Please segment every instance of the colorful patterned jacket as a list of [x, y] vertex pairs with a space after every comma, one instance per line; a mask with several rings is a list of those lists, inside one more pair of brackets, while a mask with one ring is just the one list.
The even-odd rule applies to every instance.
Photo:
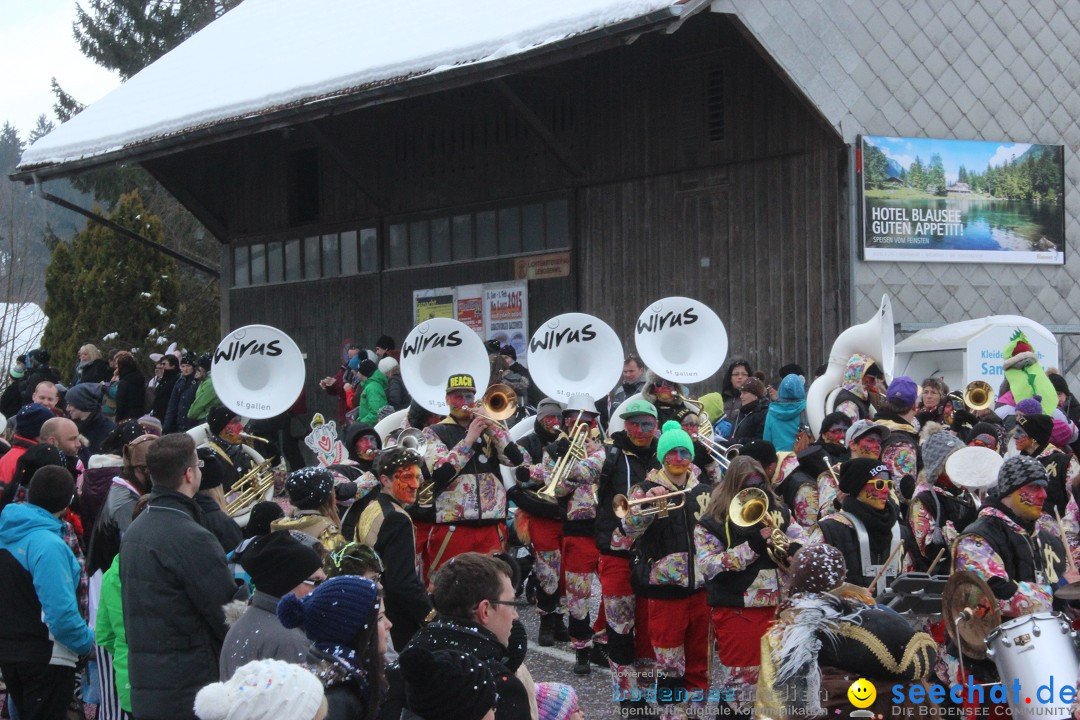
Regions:
[[525, 461], [521, 451], [504, 430], [497, 428], [487, 431], [471, 447], [464, 443], [467, 431], [450, 417], [423, 430], [426, 441], [426, 464], [435, 485], [435, 523], [474, 526], [497, 524], [505, 521], [507, 514], [507, 499], [498, 465], [516, 466]]

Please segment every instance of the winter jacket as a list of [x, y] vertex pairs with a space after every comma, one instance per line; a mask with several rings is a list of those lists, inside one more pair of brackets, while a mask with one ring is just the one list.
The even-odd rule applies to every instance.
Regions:
[[107, 363], [104, 359], [98, 358], [84, 365], [76, 365], [75, 371], [71, 385], [86, 383], [95, 383], [106, 382], [110, 380], [112, 376], [112, 372]]
[[154, 392], [154, 399], [150, 414], [160, 420], [164, 423], [172, 396], [172, 392], [178, 381], [180, 376], [180, 370], [169, 368], [164, 371], [163, 376], [156, 386]]
[[79, 491], [79, 515], [82, 521], [83, 527], [88, 532], [94, 528], [101, 509], [112, 486], [112, 479], [121, 473], [123, 466], [123, 460], [119, 456], [105, 454], [91, 455], [87, 468], [83, 473], [81, 487]]
[[131, 524], [134, 508], [140, 496], [140, 489], [127, 480], [115, 474], [110, 481], [110, 488], [91, 533], [87, 555], [87, 574], [92, 575], [99, 570], [104, 571], [112, 565], [114, 559], [119, 553], [122, 536]]
[[[728, 519], [722, 521], [703, 516], [694, 530], [696, 571], [706, 586], [708, 604], [713, 607], [772, 607], [779, 604], [781, 582], [783, 574], [768, 552], [766, 542], [760, 535], [757, 527], [746, 530], [733, 525]], [[780, 529], [802, 537], [797, 527], [791, 528], [791, 514], [785, 506], [771, 509], [771, 514], [780, 513]]]
[[763, 397], [748, 404], [741, 406], [737, 413], [732, 436], [734, 441], [739, 442], [762, 438], [764, 433], [765, 425], [770, 405], [768, 399]]
[[27, 382], [26, 377], [17, 379], [9, 379], [8, 383], [0, 397], [0, 412], [7, 418], [14, 418], [21, 407], [25, 404], [23, 399]]
[[426, 441], [426, 454], [425, 461], [435, 486], [435, 523], [474, 526], [500, 524], [506, 520], [507, 502], [499, 465], [518, 466], [524, 461], [521, 450], [501, 428], [484, 432], [473, 446], [467, 446], [464, 441], [467, 431], [450, 418], [423, 430]]
[[387, 379], [386, 390], [385, 389], [387, 401], [393, 407], [395, 411], [404, 409], [410, 406], [411, 399], [400, 372], [395, 372]]
[[644, 481], [648, 472], [661, 466], [656, 456], [657, 442], [655, 438], [647, 448], [639, 448], [633, 445], [623, 430], [611, 434], [611, 443], [605, 447], [605, 460], [600, 472], [597, 494], [598, 498], [595, 525], [597, 547], [602, 554], [629, 557], [629, 552], [624, 548], [612, 547], [614, 533], [622, 534], [620, 520], [614, 513], [613, 504], [614, 496], [620, 494], [629, 496], [632, 486]]
[[612, 393], [610, 403], [609, 416], [614, 416], [618, 407], [628, 398], [640, 392], [645, 385], [644, 374], [641, 379], [633, 383], [621, 383], [617, 389]]
[[78, 658], [91, 651], [94, 635], [80, 614], [76, 593], [81, 572], [78, 562], [62, 536], [62, 522], [46, 510], [30, 503], [7, 505], [0, 514], [0, 585], [3, 589], [4, 622], [0, 624], [0, 663], [38, 663], [74, 667]]
[[387, 378], [380, 370], [376, 370], [364, 384], [358, 405], [357, 421], [375, 424], [378, 420], [379, 410], [387, 404]]
[[196, 425], [187, 416], [195, 397], [199, 383], [193, 374], [186, 376], [182, 375], [178, 378], [172, 390], [163, 422], [163, 433], [184, 432]]
[[381, 492], [367, 506], [359, 518], [355, 540], [374, 549], [383, 561], [382, 583], [386, 594], [386, 613], [392, 624], [391, 635], [395, 647], [402, 648], [420, 628], [432, 609], [431, 601], [417, 571], [414, 527], [411, 519], [397, 500], [388, 492]]
[[[887, 560], [895, 547], [892, 543], [892, 531], [895, 526], [899, 528], [899, 541], [907, 547], [910, 543], [910, 528], [899, 515], [898, 509], [892, 501], [882, 510], [876, 510], [858, 501], [856, 497], [848, 495], [844, 500], [842, 512], [826, 516], [819, 521], [816, 531], [811, 531], [811, 536], [816, 540], [819, 532], [822, 541], [835, 547], [843, 553], [847, 568], [846, 582], [868, 588], [875, 574], [865, 572], [870, 566], [879, 567]], [[853, 515], [863, 523], [868, 535], [869, 549], [868, 565], [864, 566], [857, 530], [845, 513]], [[901, 550], [898, 554], [901, 571], [912, 564]], [[895, 572], [887, 572], [888, 577], [895, 577]], [[889, 567], [896, 568], [897, 559]]]
[[205, 379], [198, 384], [194, 399], [188, 410], [187, 418], [196, 426], [206, 421], [211, 407], [221, 404], [213, 385], [212, 375], [207, 375]]
[[200, 524], [212, 533], [218, 541], [226, 554], [233, 551], [243, 539], [242, 531], [235, 521], [223, 511], [216, 500], [206, 493], [201, 492], [196, 494], [195, 499], [202, 513]]
[[[431, 650], [457, 650], [485, 664], [495, 680], [498, 697], [495, 709], [497, 718], [508, 720], [528, 720], [530, 713], [529, 695], [524, 685], [515, 674], [524, 658], [527, 642], [521, 624], [516, 622], [510, 638], [511, 649], [507, 648], [487, 629], [473, 622], [441, 617], [420, 630], [409, 644]], [[380, 713], [383, 718], [399, 718], [405, 705], [405, 688], [399, 665], [393, 664], [387, 669], [388, 691]]]
[[102, 442], [117, 426], [98, 409], [85, 419], [76, 423], [80, 433], [87, 439], [87, 445], [79, 450], [79, 456], [88, 467], [91, 456], [100, 453]]
[[8, 486], [14, 481], [16, 466], [20, 457], [24, 454], [29, 447], [38, 444], [36, 440], [22, 437], [18, 435], [12, 435], [12, 447], [0, 458], [0, 490], [6, 491], [1, 494], [7, 495]]
[[220, 657], [219, 672], [220, 682], [228, 681], [240, 667], [254, 660], [274, 659], [296, 664], [305, 662], [311, 644], [301, 628], [286, 629], [275, 614], [279, 599], [267, 593], [256, 590], [251, 599], [251, 603], [236, 622], [229, 629], [224, 641]]
[[129, 527], [120, 550], [123, 606], [129, 647], [132, 711], [138, 717], [194, 719], [193, 706], [197, 690], [218, 679], [219, 652], [227, 630], [222, 607], [229, 602], [237, 591], [220, 544], [213, 535], [199, 524], [201, 512], [194, 500], [178, 492], [155, 487], [146, 509]]
[[792, 451], [799, 428], [803, 424], [806, 405], [804, 381], [799, 375], [788, 375], [782, 380], [778, 389], [778, 400], [769, 404], [763, 432], [763, 439], [772, 443], [778, 452]]
[[121, 423], [127, 420], [136, 420], [145, 413], [146, 393], [146, 379], [139, 370], [133, 368], [123, 375], [119, 376], [116, 398], [116, 410], [114, 419], [116, 423]]
[[122, 595], [118, 559], [103, 575], [95, 628], [95, 639], [98, 646], [104, 649], [111, 655], [115, 677], [115, 688], [120, 705], [126, 712], [131, 713], [131, 694], [128, 667], [128, 648], [124, 624]]

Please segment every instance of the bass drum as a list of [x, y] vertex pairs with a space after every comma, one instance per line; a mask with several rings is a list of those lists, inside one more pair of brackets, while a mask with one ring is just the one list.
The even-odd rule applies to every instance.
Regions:
[[1056, 688], [1075, 685], [1079, 665], [1075, 643], [1076, 634], [1062, 614], [1044, 612], [1019, 617], [1003, 623], [986, 637], [987, 655], [997, 667], [1000, 680], [1008, 689], [1014, 680], [1018, 680], [1022, 692], [1015, 698], [1009, 692], [1008, 702], [1014, 716], [1037, 715], [1041, 718], [1073, 718], [1068, 704], [1059, 702], [1061, 697], [1052, 695], [1049, 703], [1042, 703], [1036, 691], [1041, 685]]
[[[241, 528], [246, 527], [250, 518], [251, 507], [260, 502], [273, 500], [275, 486], [271, 484], [265, 493], [254, 501], [246, 510], [232, 518]], [[187, 431], [188, 435], [193, 438], [197, 447], [204, 447], [209, 445], [211, 434], [206, 422]], [[242, 449], [252, 460], [252, 468], [264, 462], [264, 457], [252, 447], [246, 444], [241, 444]], [[230, 500], [227, 495], [226, 501]]]

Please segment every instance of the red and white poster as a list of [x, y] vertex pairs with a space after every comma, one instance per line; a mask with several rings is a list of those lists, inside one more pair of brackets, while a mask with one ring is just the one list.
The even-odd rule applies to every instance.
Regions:
[[526, 356], [526, 346], [529, 334], [527, 300], [528, 296], [527, 281], [496, 284], [488, 284], [484, 286], [484, 339], [496, 339], [501, 345], [509, 344], [514, 347], [520, 360]]

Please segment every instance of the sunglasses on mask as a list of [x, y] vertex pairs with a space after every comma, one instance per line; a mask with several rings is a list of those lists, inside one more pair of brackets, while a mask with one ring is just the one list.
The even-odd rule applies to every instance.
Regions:
[[867, 483], [868, 486], [871, 485], [877, 490], [889, 489], [891, 490], [894, 484], [891, 479], [875, 479]]

